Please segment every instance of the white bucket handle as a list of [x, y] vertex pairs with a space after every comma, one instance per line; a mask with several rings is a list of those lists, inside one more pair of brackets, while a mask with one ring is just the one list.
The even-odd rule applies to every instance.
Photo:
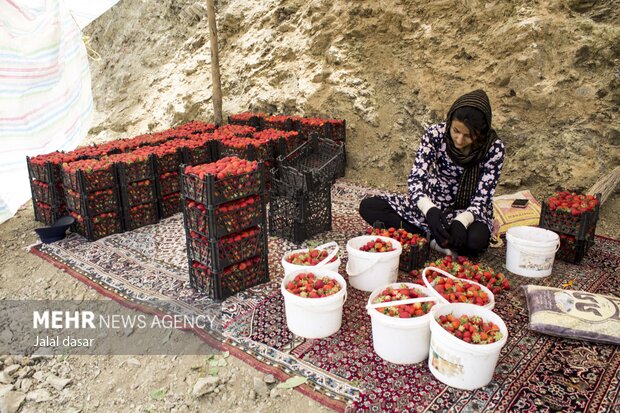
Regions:
[[331, 259], [335, 257], [339, 250], [339, 246], [337, 242], [336, 241], [332, 241], [315, 247], [315, 249], [320, 250], [326, 250], [329, 248], [335, 247], [331, 253], [325, 258], [317, 264], [316, 263], [315, 268], [319, 268], [328, 263], [332, 260]]
[[424, 297], [421, 297], [402, 300], [384, 302], [372, 304], [367, 304], [366, 307], [367, 310], [387, 307], [399, 305], [405, 305], [423, 302], [437, 301], [437, 297], [428, 296]]
[[[457, 280], [462, 282], [474, 284], [480, 287], [484, 287], [484, 286], [477, 282], [472, 280], [467, 279], [463, 279], [456, 277], [449, 273], [443, 270], [433, 266], [429, 266], [424, 269], [422, 275], [423, 280], [426, 286], [434, 292], [437, 293], [437, 296], [446, 303], [449, 303], [449, 301], [442, 297], [436, 291], [430, 283], [427, 278], [426, 273], [429, 269], [433, 271], [438, 272], [454, 280]], [[480, 289], [484, 291], [483, 288]]]
[[380, 253], [373, 253], [377, 255], [377, 256], [372, 258], [370, 264], [368, 265], [360, 271], [356, 273], [352, 273], [349, 265], [351, 260], [347, 260], [346, 269], [347, 274], [351, 277], [355, 277], [360, 275], [366, 271], [377, 263], [378, 263], [381, 258]]

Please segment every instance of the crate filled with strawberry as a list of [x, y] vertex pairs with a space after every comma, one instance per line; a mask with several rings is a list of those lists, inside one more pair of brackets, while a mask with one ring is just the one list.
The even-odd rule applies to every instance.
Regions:
[[294, 131], [286, 131], [274, 129], [267, 129], [253, 134], [254, 139], [269, 141], [272, 146], [272, 150], [274, 159], [280, 156], [286, 156], [300, 146], [303, 142], [298, 132]]
[[105, 189], [82, 193], [69, 189], [65, 189], [65, 195], [68, 209], [82, 216], [90, 217], [111, 211], [118, 211], [121, 205], [119, 195], [116, 187], [112, 187]]
[[31, 158], [27, 156], [27, 162], [30, 178], [40, 182], [62, 184], [61, 168], [64, 163], [72, 162], [77, 160], [77, 157], [71, 153], [53, 152], [52, 153], [39, 155]]
[[176, 140], [169, 141], [157, 146], [149, 146], [140, 148], [133, 152], [134, 154], [143, 155], [154, 155], [155, 170], [157, 174], [177, 171], [182, 162], [182, 153], [181, 148], [183, 141], [178, 139]]
[[264, 228], [256, 226], [217, 239], [209, 238], [204, 235], [194, 231], [189, 230], [188, 250], [190, 258], [204, 264], [211, 269], [224, 268], [248, 258], [261, 255], [265, 246], [266, 239], [264, 235]]
[[158, 192], [160, 197], [176, 192], [180, 192], [180, 177], [179, 172], [173, 171], [175, 172], [166, 172], [159, 175], [157, 180], [158, 184]]
[[53, 205], [58, 206], [65, 203], [64, 193], [63, 189], [62, 182], [58, 182], [55, 184], [49, 184], [45, 182], [33, 179], [31, 181], [31, 186], [32, 196], [34, 201], [39, 201], [45, 203], [49, 205]]
[[76, 219], [73, 225], [74, 231], [85, 237], [88, 241], [94, 241], [109, 235], [122, 232], [122, 219], [119, 212], [115, 211], [106, 212], [89, 218], [87, 218], [74, 211], [69, 211], [70, 215]]
[[205, 133], [193, 135], [189, 139], [184, 142], [182, 147], [183, 161], [184, 165], [196, 165], [215, 161], [217, 156], [217, 143], [212, 133]]
[[218, 238], [263, 223], [264, 219], [263, 215], [266, 208], [262, 197], [257, 195], [251, 196], [215, 206], [208, 206], [189, 199], [184, 200], [184, 216], [186, 219], [186, 226], [191, 230], [205, 235], [211, 238]]
[[583, 240], [589, 235], [594, 233], [599, 214], [600, 202], [600, 195], [587, 195], [574, 192], [564, 191], [560, 191], [543, 201], [539, 225], [540, 227], [551, 230], [559, 234], [566, 234], [575, 237], [579, 240]]
[[182, 203], [181, 192], [177, 192], [168, 194], [158, 199], [158, 205], [160, 218], [166, 218], [171, 216], [182, 211]]
[[215, 131], [217, 127], [216, 124], [199, 121], [193, 121], [186, 123], [176, 127], [172, 130], [179, 132], [191, 135], [207, 133], [211, 133]]
[[123, 222], [125, 231], [130, 231], [148, 225], [154, 224], [158, 222], [159, 218], [158, 204], [155, 202], [149, 202], [123, 208]]
[[588, 251], [594, 243], [593, 238], [588, 238], [581, 240], [577, 240], [574, 236], [565, 234], [560, 234], [560, 246], [555, 256], [560, 260], [574, 264], [579, 264], [585, 256]]
[[[510, 290], [510, 284], [504, 273], [496, 272], [490, 267], [480, 263], [473, 263], [467, 257], [459, 256], [456, 260], [451, 256], [446, 256], [426, 265], [432, 266], [445, 271], [458, 278], [474, 281], [488, 288], [493, 294], [497, 294], [504, 290]], [[415, 283], [423, 283], [422, 275], [422, 271], [418, 270], [413, 270], [409, 273], [413, 278]]]
[[138, 204], [157, 202], [156, 192], [154, 186], [154, 181], [148, 179], [131, 182], [121, 186], [122, 190], [123, 206], [134, 206]]
[[91, 159], [81, 160], [63, 164], [62, 167], [62, 179], [64, 190], [70, 189], [80, 193], [85, 193], [117, 186], [116, 171], [115, 163], [108, 158], [100, 159]]
[[111, 155], [108, 159], [117, 165], [120, 185], [126, 185], [131, 182], [146, 180], [154, 180], [155, 176], [153, 159], [152, 156], [133, 152], [134, 153], [126, 153]]
[[336, 178], [341, 175], [344, 168], [344, 147], [342, 143], [337, 143], [331, 140], [322, 139], [314, 135], [310, 139], [285, 157], [278, 157], [277, 162], [280, 179], [292, 192], [313, 190], [320, 186], [333, 183]]
[[402, 228], [396, 229], [392, 227], [387, 229], [378, 227], [376, 224], [375, 227], [370, 227], [365, 231], [366, 235], [376, 235], [393, 238], [400, 242], [402, 246], [402, 251], [399, 262], [399, 269], [407, 272], [424, 267], [424, 264], [429, 260], [430, 252], [428, 237], [418, 234], [411, 233]]
[[304, 138], [308, 138], [313, 134], [317, 134], [322, 138], [329, 139], [337, 141], [344, 142], [346, 137], [345, 135], [346, 125], [344, 120], [321, 118], [299, 118], [296, 124], [298, 130]]
[[264, 192], [264, 174], [262, 164], [256, 161], [250, 161], [234, 157], [225, 157], [215, 162], [193, 166], [185, 166], [181, 177], [182, 191], [184, 197], [206, 205], [217, 205]]
[[540, 227], [556, 232], [560, 237], [560, 247], [556, 255], [558, 259], [575, 264], [580, 263], [589, 249], [594, 243], [595, 234], [600, 208], [600, 195], [588, 195], [567, 191], [559, 191], [543, 202], [539, 224]]
[[59, 206], [55, 206], [39, 201], [34, 201], [33, 199], [33, 203], [35, 220], [49, 226], [53, 224], [57, 219], [61, 217], [67, 213], [66, 204], [60, 204]]
[[256, 129], [250, 126], [246, 126], [230, 124], [229, 125], [225, 125], [217, 129], [213, 133], [213, 135], [216, 140], [224, 140], [236, 137], [251, 137], [256, 131]]
[[262, 128], [264, 120], [267, 115], [263, 113], [242, 112], [242, 113], [235, 114], [228, 117], [228, 123], [230, 124], [248, 126], [254, 127], [256, 130], [260, 130]]
[[299, 245], [304, 241], [318, 234], [332, 229], [331, 190], [331, 182], [310, 191], [292, 191], [281, 181], [277, 177], [276, 170], [272, 170], [270, 176], [271, 186], [269, 192], [269, 199], [270, 205], [268, 217], [270, 235], [278, 236]]
[[194, 288], [207, 294], [208, 297], [217, 300], [222, 300], [247, 289], [266, 282], [269, 280], [268, 271], [268, 266], [266, 254], [260, 256], [253, 257], [227, 267], [220, 271], [212, 270], [207, 266], [197, 261], [189, 260], [190, 274], [190, 285]]
[[274, 159], [273, 147], [270, 141], [264, 138], [244, 137], [230, 137], [218, 140], [218, 153], [220, 157], [232, 157], [232, 156], [252, 161], [259, 160], [263, 161]]
[[277, 129], [287, 131], [289, 131], [297, 129], [297, 124], [300, 118], [298, 116], [278, 115], [267, 116], [264, 120], [263, 125], [263, 129]]

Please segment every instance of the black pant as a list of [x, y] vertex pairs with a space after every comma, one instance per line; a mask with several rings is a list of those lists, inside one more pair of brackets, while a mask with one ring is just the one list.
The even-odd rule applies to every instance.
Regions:
[[[359, 209], [360, 216], [370, 225], [374, 225], [375, 222], [379, 221], [384, 223], [386, 228], [392, 227], [397, 228], [403, 228], [408, 231], [413, 233], [422, 234], [426, 233], [422, 229], [411, 223], [405, 220], [391, 207], [387, 201], [378, 197], [370, 197], [361, 201]], [[457, 251], [460, 255], [473, 256], [477, 255], [488, 248], [490, 241], [490, 232], [486, 224], [479, 221], [474, 221], [467, 229], [467, 241], [466, 245], [459, 249], [449, 248]]]

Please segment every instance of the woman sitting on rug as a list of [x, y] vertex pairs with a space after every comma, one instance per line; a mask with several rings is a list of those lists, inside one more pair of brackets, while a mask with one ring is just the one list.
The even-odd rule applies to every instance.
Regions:
[[476, 90], [460, 97], [453, 104], [448, 113], [446, 122], [430, 126], [422, 137], [408, 181], [408, 196], [389, 195], [366, 198], [360, 204], [360, 216], [371, 225], [380, 220], [388, 227], [403, 228], [410, 232], [419, 233], [429, 232], [439, 246], [453, 250], [462, 255], [476, 255], [485, 250], [489, 245], [493, 219], [493, 197], [504, 161], [504, 146], [491, 126], [492, 112], [488, 97], [484, 91]]

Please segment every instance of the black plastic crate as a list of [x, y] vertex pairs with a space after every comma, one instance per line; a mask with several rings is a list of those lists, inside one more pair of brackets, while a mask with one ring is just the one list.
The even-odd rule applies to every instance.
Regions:
[[228, 123], [230, 124], [254, 127], [256, 130], [260, 130], [263, 128], [264, 120], [264, 114], [253, 114], [250, 116], [242, 116], [246, 114], [244, 113], [240, 114], [233, 115], [228, 117]]
[[33, 179], [50, 184], [51, 183], [62, 184], [61, 169], [61, 163], [53, 163], [47, 160], [44, 164], [34, 163], [32, 161], [33, 158], [27, 156], [26, 158], [29, 175], [31, 180]]
[[111, 212], [89, 218], [86, 218], [74, 212], [69, 213], [76, 219], [72, 227], [72, 231], [84, 236], [88, 241], [94, 241], [109, 235], [123, 232], [122, 216], [120, 212]]
[[594, 243], [594, 238], [590, 239], [578, 240], [571, 235], [561, 234], [560, 237], [560, 247], [556, 254], [556, 258], [560, 260], [574, 264], [579, 264]]
[[[279, 138], [275, 139], [272, 137], [269, 142], [272, 148], [271, 150], [273, 161], [280, 156], [286, 156], [288, 155], [304, 143], [304, 141], [301, 136], [297, 131], [285, 131], [275, 130], [273, 131], [288, 133], [293, 133], [294, 135]], [[263, 137], [264, 134], [271, 131], [267, 129], [253, 135], [257, 138]]]
[[126, 186], [132, 182], [148, 180], [155, 180], [155, 155], [147, 155], [145, 160], [128, 163], [122, 162], [116, 163], [117, 167], [118, 179], [121, 186]]
[[155, 202], [157, 201], [157, 192], [155, 186], [155, 182], [149, 179], [145, 180], [131, 182], [126, 185], [121, 185], [120, 188], [121, 198], [123, 207], [130, 207], [141, 204]]
[[593, 239], [600, 211], [600, 194], [595, 194], [598, 202], [594, 210], [585, 212], [579, 215], [574, 216], [569, 212], [555, 210], [551, 211], [546, 201], [543, 201], [539, 223], [539, 227], [553, 231], [559, 234], [565, 234], [573, 236], [578, 240]]
[[341, 175], [344, 169], [344, 145], [327, 139], [321, 139], [317, 135], [313, 135], [309, 140], [285, 157], [279, 157], [277, 161], [281, 182], [294, 193], [299, 190], [306, 191], [312, 190], [324, 185], [333, 183], [336, 178]]
[[125, 231], [130, 231], [140, 227], [157, 223], [159, 220], [159, 210], [157, 202], [151, 202], [147, 203], [123, 208], [123, 223]]
[[32, 197], [33, 201], [43, 202], [50, 205], [59, 206], [65, 203], [64, 192], [61, 181], [56, 184], [50, 184], [34, 179], [30, 179]]
[[62, 169], [61, 173], [63, 186], [65, 190], [70, 189], [81, 194], [88, 193], [93, 191], [116, 187], [118, 185], [117, 180], [116, 164], [111, 164], [104, 169], [87, 173], [80, 169], [69, 172], [68, 170]]
[[[250, 143], [243, 148], [235, 148], [227, 145], [226, 141], [218, 140], [218, 157], [219, 159], [230, 156], [234, 156], [243, 159], [253, 161], [257, 160], [261, 161], [275, 159], [273, 146], [265, 143], [257, 145]], [[249, 142], [252, 138], [247, 138]]]
[[180, 175], [178, 171], [168, 172], [162, 174], [158, 176], [156, 181], [157, 185], [157, 193], [160, 198], [171, 193], [180, 192], [181, 181], [180, 180]]
[[[401, 242], [402, 250], [402, 252], [399, 258], [399, 270], [409, 272], [415, 269], [423, 268], [425, 263], [429, 261], [430, 255], [430, 234], [428, 234], [423, 238], [427, 241], [421, 245], [417, 244], [412, 245], [410, 242], [402, 242], [400, 239], [387, 234], [379, 234], [377, 235], [393, 238]], [[378, 229], [383, 231], [388, 230], [383, 222], [377, 221], [371, 226], [375, 229]], [[367, 231], [359, 235], [369, 235]]]
[[190, 286], [205, 293], [207, 297], [217, 300], [223, 300], [235, 294], [255, 286], [269, 281], [269, 273], [267, 256], [267, 252], [265, 251], [260, 255], [230, 266], [221, 271], [216, 271], [209, 268], [205, 265], [188, 258], [189, 268]]
[[[181, 148], [182, 154], [183, 164], [188, 165], [195, 165], [217, 161], [218, 156], [217, 141], [213, 139], [211, 140], [204, 140], [197, 146], [193, 146], [197, 144], [192, 143], [187, 146]], [[190, 140], [189, 142], [194, 142]]]
[[258, 196], [251, 196], [228, 203], [222, 204], [218, 206], [206, 206], [187, 199], [182, 200], [184, 215], [184, 221], [187, 228], [204, 236], [208, 239], [219, 238], [254, 226], [266, 224], [266, 207], [264, 197]]
[[186, 228], [187, 246], [190, 259], [194, 260], [206, 265], [209, 269], [222, 270], [229, 266], [255, 256], [260, 255], [267, 247], [267, 240], [265, 228], [257, 226], [217, 239], [210, 239], [196, 232]]
[[264, 118], [263, 123], [263, 129], [275, 129], [287, 131], [298, 130], [298, 118], [293, 116], [279, 115], [272, 115]]
[[257, 170], [244, 174], [229, 177], [224, 179], [216, 180], [214, 175], [208, 175], [201, 179], [198, 176], [184, 173], [185, 165], [182, 165], [180, 169], [181, 177], [181, 190], [184, 198], [189, 199], [208, 206], [215, 206], [253, 195], [262, 194], [265, 192], [265, 176], [263, 163], [259, 163]]
[[162, 155], [155, 155], [154, 158], [155, 167], [155, 171], [158, 176], [166, 172], [174, 172], [178, 171], [179, 167], [183, 162], [183, 151], [179, 146], [175, 151]]
[[57, 206], [50, 205], [40, 201], [33, 201], [33, 205], [35, 220], [44, 224], [48, 226], [52, 225], [57, 219], [67, 214], [66, 204], [62, 204]]
[[328, 139], [344, 143], [346, 140], [346, 120], [324, 119], [322, 124], [309, 124], [305, 123], [302, 117], [295, 125], [296, 128], [306, 140], [313, 134], [317, 134], [321, 138]]
[[65, 196], [68, 210], [75, 212], [80, 215], [89, 218], [107, 212], [118, 212], [121, 208], [121, 203], [117, 187], [112, 187], [106, 189], [80, 193], [71, 189], [65, 189]]
[[331, 184], [327, 184], [312, 191], [300, 192], [294, 195], [289, 195], [278, 190], [281, 184], [272, 180], [272, 187], [270, 192], [268, 217], [269, 225], [269, 234], [283, 238], [298, 244], [322, 232], [332, 230], [331, 194]]
[[169, 194], [158, 199], [159, 216], [163, 219], [171, 216], [182, 211], [182, 205], [181, 192]]

